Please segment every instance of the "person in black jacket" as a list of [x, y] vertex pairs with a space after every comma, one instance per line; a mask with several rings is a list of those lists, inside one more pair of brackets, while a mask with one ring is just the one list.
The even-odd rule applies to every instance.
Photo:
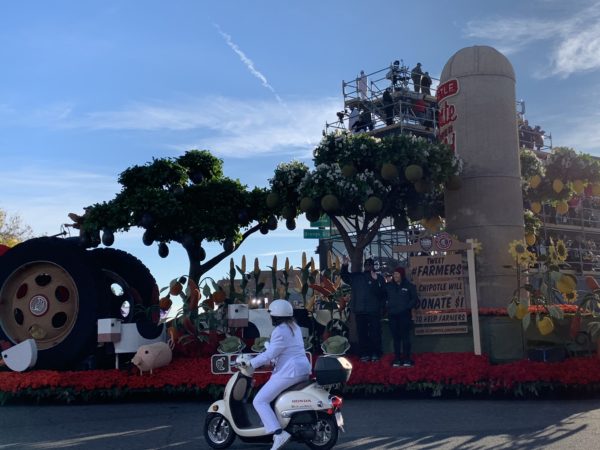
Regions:
[[359, 354], [361, 361], [378, 361], [382, 355], [381, 334], [381, 321], [383, 308], [385, 300], [385, 279], [374, 271], [374, 261], [370, 257], [364, 261], [364, 272], [348, 272], [349, 257], [344, 256], [341, 270], [341, 277], [344, 282], [351, 286], [351, 299], [350, 306], [355, 315], [358, 338]]
[[406, 279], [404, 268], [399, 267], [394, 270], [392, 281], [386, 284], [386, 300], [390, 331], [393, 339], [395, 358], [393, 362], [393, 367], [411, 367], [415, 364], [411, 359], [411, 343], [410, 332], [412, 324], [412, 309], [416, 306], [418, 299], [416, 287]]

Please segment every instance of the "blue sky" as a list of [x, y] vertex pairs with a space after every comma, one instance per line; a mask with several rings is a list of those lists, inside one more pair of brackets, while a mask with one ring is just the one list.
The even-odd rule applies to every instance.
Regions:
[[[0, 207], [21, 217], [38, 235], [58, 233], [69, 212], [81, 213], [84, 206], [111, 199], [119, 189], [117, 175], [130, 165], [147, 163], [154, 157], [176, 156], [191, 148], [207, 149], [224, 160], [224, 174], [251, 186], [265, 186], [277, 163], [299, 158], [310, 164], [311, 151], [318, 142], [326, 120], [332, 122], [343, 104], [341, 82], [355, 78], [362, 68], [368, 73], [384, 68], [398, 58], [411, 67], [419, 61], [437, 79], [446, 61], [459, 49], [473, 45], [492, 45], [511, 60], [517, 76], [517, 98], [526, 101], [526, 117], [553, 135], [553, 143], [600, 156], [600, 109], [600, 1], [573, 0], [569, 2], [549, 0], [486, 2], [478, 0], [432, 1], [416, 6], [414, 2], [381, 0], [374, 3], [350, 0], [252, 1], [61, 1], [0, 2]], [[286, 257], [297, 267], [302, 251], [313, 254], [317, 241], [302, 239], [302, 229], [309, 226], [302, 218], [293, 233], [282, 226], [266, 236], [253, 235], [234, 256], [238, 262], [245, 253], [251, 262], [256, 255], [265, 268], [276, 253], [281, 265]], [[156, 247], [144, 247], [138, 229], [117, 236], [114, 247], [133, 253], [151, 269], [160, 286], [188, 270], [184, 252], [173, 244], [168, 259], [158, 258]], [[227, 263], [208, 273], [218, 279], [226, 274]], [[208, 256], [219, 250], [208, 245]]]

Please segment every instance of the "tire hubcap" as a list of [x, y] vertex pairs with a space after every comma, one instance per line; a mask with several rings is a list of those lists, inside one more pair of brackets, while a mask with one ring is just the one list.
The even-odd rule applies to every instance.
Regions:
[[0, 292], [0, 326], [12, 342], [19, 343], [31, 338], [35, 339], [39, 351], [54, 347], [65, 339], [71, 332], [76, 322], [79, 309], [79, 297], [76, 285], [70, 274], [60, 266], [53, 263], [44, 261], [27, 263], [15, 270], [6, 280]]

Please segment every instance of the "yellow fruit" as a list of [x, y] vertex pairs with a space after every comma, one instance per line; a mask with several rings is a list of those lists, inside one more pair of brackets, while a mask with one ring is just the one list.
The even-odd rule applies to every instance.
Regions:
[[559, 193], [563, 190], [564, 186], [564, 183], [559, 179], [555, 179], [552, 184], [552, 186], [553, 190], [557, 193]]
[[567, 213], [569, 209], [569, 206], [567, 202], [566, 201], [562, 201], [556, 204], [556, 212], [559, 214], [563, 215]]
[[365, 211], [371, 214], [378, 214], [381, 210], [383, 207], [383, 203], [381, 199], [375, 196], [372, 196], [364, 203]]
[[300, 209], [304, 212], [306, 212], [314, 208], [315, 205], [313, 200], [311, 199], [313, 198], [305, 197], [301, 199], [300, 204]]
[[537, 202], [532, 202], [530, 208], [533, 213], [538, 214], [541, 212], [542, 208], [542, 207], [541, 203]]
[[572, 292], [576, 289], [577, 283], [576, 278], [571, 275], [567, 274], [563, 274], [560, 278], [556, 283], [556, 289], [563, 294], [567, 294]]
[[529, 183], [530, 187], [535, 189], [536, 188], [540, 185], [541, 181], [541, 177], [537, 174], [532, 176]]
[[396, 166], [394, 164], [390, 163], [385, 163], [384, 165], [383, 163], [381, 170], [381, 174], [382, 178], [389, 181], [394, 179], [398, 177], [398, 170]]
[[326, 194], [321, 200], [321, 207], [322, 207], [324, 211], [328, 212], [337, 210], [339, 206], [339, 202], [337, 197], [335, 195], [331, 194]]
[[520, 320], [524, 318], [525, 316], [529, 311], [528, 305], [524, 303], [520, 303], [517, 307], [516, 313], [515, 314], [515, 318], [519, 319]]
[[595, 196], [600, 196], [600, 184], [593, 184], [592, 187], [592, 194]]
[[581, 194], [584, 191], [585, 187], [585, 183], [581, 180], [577, 179], [579, 180], [574, 180], [573, 185], [573, 189], [577, 194]]
[[275, 208], [278, 204], [280, 200], [279, 195], [276, 193], [272, 192], [268, 194], [266, 199], [266, 203], [269, 208]]
[[418, 165], [413, 164], [406, 167], [405, 172], [405, 176], [407, 180], [413, 182], [417, 181], [421, 179], [423, 175], [423, 169]]
[[546, 335], [550, 334], [553, 330], [554, 326], [553, 322], [551, 318], [546, 316], [537, 322], [537, 327], [541, 335]]
[[534, 245], [536, 241], [536, 237], [535, 234], [531, 233], [529, 233], [525, 235], [525, 240], [528, 246], [532, 246]]

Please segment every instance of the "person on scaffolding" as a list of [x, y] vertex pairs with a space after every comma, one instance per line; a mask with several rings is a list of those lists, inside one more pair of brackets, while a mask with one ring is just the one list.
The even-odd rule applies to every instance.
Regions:
[[431, 95], [430, 86], [431, 88], [432, 81], [431, 77], [430, 77], [428, 72], [426, 71], [421, 78], [420, 83], [421, 88], [421, 92], [426, 95]]
[[397, 86], [400, 79], [400, 62], [401, 61], [398, 60], [394, 61], [386, 75], [386, 78], [390, 80], [393, 88], [396, 89]]
[[421, 84], [421, 80], [423, 73], [421, 67], [421, 63], [419, 62], [411, 71], [411, 78], [413, 83], [414, 91], [414, 92], [419, 93], [420, 91]]
[[385, 122], [387, 126], [393, 125], [394, 121], [394, 101], [390, 91], [392, 89], [388, 88], [383, 92], [382, 98], [382, 104]]

